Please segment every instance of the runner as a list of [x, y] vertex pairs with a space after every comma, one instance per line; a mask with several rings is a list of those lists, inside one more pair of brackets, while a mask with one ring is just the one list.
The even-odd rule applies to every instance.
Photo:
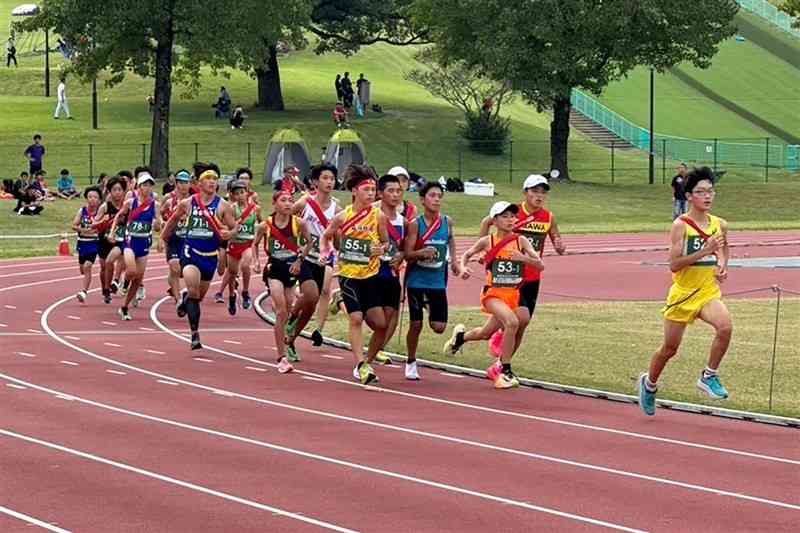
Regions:
[[[524, 201], [519, 206], [514, 231], [527, 238], [540, 258], [543, 256], [545, 241], [549, 237], [557, 253], [562, 256], [566, 250], [553, 214], [544, 207], [550, 188], [547, 178], [542, 175], [532, 174], [527, 177], [523, 184]], [[516, 310], [519, 321], [516, 350], [517, 349], [534, 314], [540, 288], [541, 270], [527, 263], [524, 268], [524, 280], [520, 288], [521, 307]], [[466, 332], [463, 324], [457, 324], [454, 328], [452, 337], [444, 344], [444, 353], [454, 355], [466, 342], [490, 339], [494, 334], [502, 338], [503, 333], [499, 322], [490, 319], [482, 326]], [[480, 237], [488, 235], [495, 218], [488, 216], [481, 222]], [[490, 367], [489, 376], [491, 380], [500, 370], [499, 359], [496, 365]], [[492, 339], [498, 345], [503, 344], [500, 339]]]
[[323, 234], [333, 218], [343, 210], [332, 195], [337, 179], [337, 170], [335, 166], [324, 164], [312, 167], [309, 181], [316, 190], [314, 195], [305, 194], [293, 205], [293, 213], [300, 216], [307, 226], [312, 244], [307, 257], [302, 263], [299, 279], [301, 297], [295, 300], [287, 328], [287, 332], [290, 360], [299, 360], [293, 341], [303, 330], [317, 309], [317, 326], [312, 335], [313, 346], [320, 346], [323, 340], [321, 332], [327, 317], [333, 268], [331, 262], [322, 259], [320, 253], [320, 242]]
[[514, 231], [514, 227], [520, 207], [501, 200], [491, 207], [489, 214], [496, 228], [495, 234], [482, 237], [462, 255], [461, 264], [464, 280], [472, 273], [466, 266], [473, 256], [484, 253], [484, 263], [486, 270], [486, 284], [481, 295], [481, 310], [491, 316], [490, 323], [495, 328], [502, 327], [504, 331], [502, 350], [500, 358], [501, 370], [494, 379], [494, 388], [505, 389], [519, 386], [519, 382], [511, 368], [511, 361], [518, 347], [523, 332], [520, 328], [520, 315], [525, 316], [528, 310], [521, 301], [520, 287], [524, 279], [524, 267], [528, 265], [542, 271], [545, 265], [529, 241]]
[[653, 356], [650, 363], [649, 372], [641, 374], [638, 383], [639, 404], [644, 413], [651, 416], [655, 414], [657, 385], [658, 380], [669, 359], [676, 355], [681, 343], [686, 326], [698, 318], [711, 325], [715, 330], [715, 337], [712, 343], [707, 367], [703, 370], [696, 384], [698, 388], [713, 399], [726, 399], [729, 393], [720, 382], [718, 374], [719, 366], [729, 346], [733, 327], [730, 313], [721, 299], [720, 283], [727, 279], [729, 254], [727, 238], [728, 225], [726, 221], [710, 214], [715, 194], [713, 173], [707, 166], [690, 172], [685, 182], [685, 193], [689, 206], [688, 213], [677, 218], [672, 224], [670, 234], [670, 269], [673, 274], [673, 281], [662, 313], [664, 317], [664, 340], [662, 346]]
[[[400, 181], [403, 194], [409, 189], [410, 179], [408, 171], [403, 166], [395, 166], [388, 170], [387, 174], [396, 176]], [[416, 218], [417, 214], [417, 208], [411, 201], [403, 199], [401, 213], [406, 221], [410, 222]]]
[[[289, 313], [295, 298], [295, 287], [302, 264], [312, 246], [312, 240], [306, 223], [292, 213], [293, 205], [293, 194], [287, 190], [278, 190], [273, 195], [274, 213], [258, 226], [253, 244], [256, 272], [260, 272], [259, 243], [265, 236], [264, 248], [267, 258], [263, 273], [263, 279], [269, 290], [275, 315], [274, 330], [279, 373], [290, 373], [293, 369], [287, 354], [286, 326], [289, 318]], [[301, 236], [305, 244], [301, 250], [299, 245]]]
[[[161, 228], [161, 221], [156, 215], [159, 210], [159, 204], [152, 191], [155, 181], [149, 173], [141, 172], [137, 180], [137, 193], [125, 202], [112, 223], [111, 233], [115, 233], [118, 227], [126, 221], [126, 233], [123, 254], [126, 265], [126, 279], [128, 287], [124, 302], [118, 312], [122, 320], [126, 321], [133, 320], [128, 309], [131, 302], [136, 297], [135, 306], [143, 299], [142, 295], [137, 293], [144, 277], [154, 229], [158, 232]], [[162, 251], [162, 244], [160, 239], [157, 243], [157, 250]]]
[[461, 276], [461, 265], [455, 260], [456, 254], [452, 219], [440, 213], [444, 188], [437, 182], [429, 182], [419, 191], [422, 201], [423, 213], [408, 224], [408, 233], [405, 243], [405, 256], [408, 263], [405, 279], [407, 290], [410, 322], [406, 340], [407, 344], [407, 360], [405, 368], [405, 375], [408, 380], [420, 380], [416, 359], [416, 355], [420, 334], [422, 330], [423, 307], [427, 305], [429, 324], [434, 333], [441, 334], [446, 330], [448, 315], [447, 289], [448, 273], [448, 260], [454, 275]]
[[253, 175], [252, 170], [248, 167], [242, 167], [237, 169], [234, 175], [236, 180], [242, 181], [246, 184], [247, 190], [247, 199], [253, 203], [260, 204], [258, 192], [252, 189], [252, 183]]
[[229, 301], [228, 310], [230, 315], [235, 315], [237, 307], [236, 296], [236, 285], [240, 269], [242, 274], [242, 309], [249, 309], [252, 302], [249, 292], [251, 273], [252, 252], [251, 248], [255, 235], [257, 223], [261, 223], [261, 211], [260, 206], [252, 201], [247, 189], [248, 185], [245, 181], [236, 180], [231, 183], [229, 196], [233, 203], [234, 215], [238, 229], [237, 235], [231, 238], [227, 252], [228, 267], [223, 280], [223, 290], [226, 282], [229, 290]]
[[[148, 166], [137, 166], [134, 170], [132, 176], [129, 180], [129, 189], [125, 196], [126, 202], [135, 196], [139, 185], [138, 180], [143, 175], [150, 175], [152, 178], [152, 172]], [[145, 287], [142, 280], [137, 291], [134, 306], [138, 306], [139, 303], [145, 299], [146, 295]], [[126, 275], [122, 288], [122, 296], [127, 295], [131, 279]], [[154, 200], [158, 198], [158, 194], [154, 191], [150, 194]], [[121, 261], [125, 270], [127, 267], [126, 261]], [[120, 172], [126, 172], [126, 177], [131, 175], [125, 170]], [[161, 250], [161, 245], [157, 244], [159, 251]]]
[[[186, 219], [181, 219], [178, 223], [175, 231], [166, 244], [166, 257], [169, 267], [169, 271], [167, 279], [169, 287], [168, 292], [174, 299], [177, 307], [182, 300], [181, 291], [181, 274], [180, 257], [186, 230]], [[166, 223], [169, 219], [179, 203], [190, 196], [190, 188], [191, 174], [185, 169], [180, 169], [175, 176], [175, 189], [165, 197], [161, 210], [161, 216], [162, 222]]]
[[[378, 276], [380, 268], [380, 256], [386, 252], [388, 244], [387, 219], [378, 207], [373, 205], [376, 192], [376, 175], [370, 167], [359, 165], [350, 165], [345, 173], [347, 188], [353, 192], [353, 204], [335, 216], [323, 235], [321, 245], [323, 257], [333, 244], [339, 251], [339, 281], [342, 297], [349, 316], [349, 337], [355, 364], [353, 374], [363, 385], [379, 381], [371, 365], [373, 359], [383, 345], [387, 324], [380, 298], [381, 282]], [[373, 331], [366, 357], [364, 356], [362, 324], [365, 320]]]
[[115, 274], [119, 276], [122, 269], [116, 265], [123, 263], [122, 254], [124, 247], [126, 225], [122, 220], [114, 232], [109, 231], [117, 215], [123, 204], [127, 185], [124, 177], [117, 176], [109, 179], [106, 185], [107, 200], [101, 205], [95, 218], [95, 224], [98, 230], [100, 238], [99, 253], [102, 262], [101, 277], [101, 284], [104, 302], [109, 305], [112, 300], [111, 293], [116, 293], [119, 287], [119, 281]]
[[200, 171], [198, 183], [200, 192], [180, 202], [162, 232], [162, 239], [169, 240], [176, 228], [179, 220], [186, 218], [186, 237], [181, 255], [182, 275], [187, 288], [187, 299], [179, 305], [178, 312], [187, 314], [191, 333], [191, 350], [202, 349], [199, 333], [199, 326], [201, 314], [200, 303], [208, 290], [211, 281], [217, 268], [218, 254], [221, 241], [235, 235], [234, 229], [236, 225], [232, 207], [216, 194], [219, 177], [219, 169], [213, 162], [195, 169]]
[[91, 282], [92, 268], [99, 251], [99, 238], [97, 228], [94, 224], [98, 213], [102, 195], [101, 190], [97, 187], [87, 187], [83, 195], [87, 202], [85, 206], [79, 208], [72, 222], [72, 228], [77, 234], [77, 244], [78, 260], [80, 272], [83, 276], [82, 289], [75, 295], [81, 303], [85, 302]]

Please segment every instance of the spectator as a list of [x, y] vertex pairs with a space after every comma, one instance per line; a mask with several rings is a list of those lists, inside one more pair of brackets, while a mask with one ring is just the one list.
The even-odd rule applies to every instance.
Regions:
[[685, 184], [688, 173], [688, 169], [686, 163], [681, 163], [677, 168], [677, 173], [672, 179], [671, 184], [673, 191], [673, 220], [687, 212], [687, 201], [685, 193]]
[[349, 128], [348, 115], [347, 111], [344, 106], [341, 102], [337, 102], [337, 103], [333, 112], [333, 117], [337, 128], [340, 129], [345, 128]]
[[36, 133], [33, 137], [33, 144], [27, 147], [24, 154], [29, 161], [29, 171], [31, 176], [35, 175], [35, 173], [41, 171], [43, 164], [43, 157], [45, 153], [45, 147], [41, 144], [42, 136]]
[[294, 166], [289, 166], [284, 169], [283, 178], [273, 183], [275, 191], [284, 190], [288, 190], [293, 193], [295, 192], [304, 190], [304, 186], [299, 178], [300, 172], [298, 168]]
[[352, 83], [349, 77], [349, 72], [345, 72], [343, 77], [341, 81], [343, 96], [343, 102], [344, 106], [348, 109], [352, 108], [353, 104], [353, 96], [354, 92], [353, 90]]
[[222, 86], [216, 103], [211, 106], [216, 109], [215, 114], [215, 118], [220, 119], [226, 117], [230, 114], [231, 99], [229, 94], [226, 88]]
[[16, 51], [15, 42], [13, 36], [10, 36], [6, 44], [7, 58], [7, 67], [11, 67], [9, 66], [12, 60], [17, 68], [18, 64], [16, 56]]
[[110, 176], [106, 173], [100, 173], [97, 180], [97, 186], [102, 190], [100, 191], [105, 191], [106, 189], [106, 184]]
[[231, 129], [242, 129], [243, 127], [244, 120], [246, 116], [241, 105], [237, 105], [230, 119]]
[[66, 168], [60, 171], [60, 177], [57, 182], [57, 196], [61, 198], [69, 200], [81, 196], [75, 188], [74, 179]]
[[34, 179], [30, 187], [30, 188], [34, 190], [38, 201], [54, 201], [55, 198], [50, 191], [45, 178], [46, 172], [41, 170], [35, 174]]
[[146, 102], [148, 106], [148, 111], [153, 114], [155, 104], [155, 100], [153, 96], [149, 94], [146, 98]]
[[365, 78], [363, 73], [361, 73], [356, 83], [357, 92], [358, 100], [362, 112], [362, 116], [366, 115], [368, 106], [370, 99], [370, 82]]
[[341, 75], [337, 73], [336, 75], [335, 82], [335, 89], [338, 103], [343, 101], [344, 94], [342, 88]]
[[57, 90], [57, 106], [54, 113], [54, 119], [59, 119], [60, 113], [62, 109], [66, 115], [67, 119], [73, 119], [70, 113], [67, 99], [66, 88], [66, 77], [62, 76], [59, 84]]
[[175, 190], [176, 186], [176, 180], [175, 173], [169, 170], [166, 181], [162, 188], [162, 195], [165, 196]]

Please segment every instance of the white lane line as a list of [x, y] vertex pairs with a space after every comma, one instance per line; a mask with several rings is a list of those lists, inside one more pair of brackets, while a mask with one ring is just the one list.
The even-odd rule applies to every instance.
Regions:
[[302, 376], [302, 379], [314, 381], [319, 382], [323, 382], [327, 380], [323, 379], [309, 376]]
[[[624, 526], [525, 502], [472, 490], [457, 486], [368, 466], [348, 461], [284, 446], [256, 439], [155, 416], [114, 406], [76, 397], [78, 402], [119, 413], [197, 432], [220, 437], [243, 443], [247, 443], [260, 447], [326, 463], [375, 474], [412, 483], [435, 488], [450, 492], [467, 495], [495, 502], [553, 515], [577, 521], [628, 532], [643, 533], [642, 531]], [[32, 388], [39, 390], [48, 391], [43, 387], [31, 384]], [[15, 381], [20, 381], [15, 378], [9, 378]], [[0, 433], [6, 432], [0, 428]], [[213, 392], [220, 389], [211, 389]]]
[[114, 326], [118, 325], [114, 322], [108, 321], [101, 321], [101, 324], [109, 326]]
[[159, 351], [158, 350], [146, 349], [145, 351], [148, 353], [158, 355], [165, 355], [165, 352]]
[[225, 343], [237, 345], [241, 345], [242, 343], [239, 341], [226, 339], [226, 340], [222, 341]]
[[107, 342], [102, 343], [106, 346], [119, 348], [121, 345], [115, 343]]
[[73, 336], [67, 335], [65, 335], [65, 338], [76, 341], [79, 341], [80, 339], [80, 337]]
[[40, 330], [30, 328], [25, 331], [38, 334], [43, 334], [44, 332]]
[[7, 383], [6, 386], [12, 388], [23, 390], [27, 389], [27, 387], [13, 383]]
[[321, 354], [321, 357], [325, 358], [338, 360], [342, 360], [344, 358], [341, 356], [334, 355], [328, 354]]
[[63, 394], [57, 394], [54, 396], [58, 399], [64, 400], [67, 401], [75, 401], [75, 398], [69, 395]]
[[163, 384], [173, 386], [179, 386], [179, 383], [172, 381], [164, 379], [157, 379], [156, 381]]
[[459, 374], [448, 372], [443, 371], [438, 373], [441, 374], [439, 375], [450, 377], [459, 378], [463, 378], [466, 376], [463, 374]]
[[145, 327], [139, 327], [140, 330], [145, 331], [152, 332], [157, 331], [153, 328]]
[[71, 361], [63, 360], [59, 361], [63, 364], [71, 366], [79, 366], [79, 363]]
[[81, 320], [81, 317], [80, 317], [73, 315], [67, 315], [67, 319], [68, 318], [72, 320]]
[[[51, 285], [58, 282], [78, 280], [83, 278], [82, 274], [77, 276], [73, 276], [53, 279], [14, 285], [5, 287], [0, 287], [0, 293], [8, 291], [42, 285]], [[148, 268], [148, 272], [152, 271], [161, 270], [168, 268], [167, 266], [159, 266], [161, 265]], [[96, 292], [99, 290], [94, 288], [91, 292]], [[159, 278], [153, 277], [151, 279], [157, 279]]]
[[35, 313], [40, 314], [40, 315], [44, 312], [41, 310], [37, 310], [39, 309], [35, 310]]
[[212, 392], [214, 393], [213, 394], [229, 397], [233, 397], [233, 394], [227, 391], [221, 390], [216, 390]]
[[107, 369], [106, 372], [109, 373], [117, 375], [126, 375], [127, 373], [125, 372], [112, 369]]
[[245, 366], [246, 369], [254, 371], [263, 372], [267, 372], [267, 369], [256, 367], [249, 366]]
[[56, 533], [71, 533], [70, 530], [60, 528], [33, 517], [13, 510], [3, 506], [0, 506], [0, 513], [8, 515], [28, 523]]
[[113, 467], [135, 473], [167, 483], [180, 486], [191, 490], [220, 498], [304, 522], [335, 531], [346, 533], [355, 533], [354, 531], [340, 526], [294, 513], [258, 502], [239, 497], [185, 481], [109, 459], [82, 451], [7, 430], [0, 429], [0, 434], [42, 446]]
[[12, 305], [7, 304], [3, 306], [7, 309], [12, 310], [18, 309], [17, 308], [17, 307], [13, 305]]
[[193, 357], [192, 359], [199, 362], [211, 363], [215, 362], [211, 359], [210, 359], [202, 357]]
[[3, 323], [0, 323], [0, 327], [6, 328], [8, 327], [7, 324]]
[[22, 272], [18, 272], [7, 274], [0, 274], [0, 278], [17, 277], [15, 276], [32, 275], [42, 273], [47, 273], [66, 270], [71, 270], [75, 267], [61, 267], [57, 268], [38, 270], [31, 270]]
[[34, 354], [27, 352], [15, 352], [19, 355], [31, 358], [36, 357], [36, 354]]

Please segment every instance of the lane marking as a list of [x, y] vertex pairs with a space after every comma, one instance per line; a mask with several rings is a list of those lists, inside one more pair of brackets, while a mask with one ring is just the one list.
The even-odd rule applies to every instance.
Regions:
[[321, 354], [320, 356], [324, 358], [339, 360], [345, 359], [341, 356], [334, 355], [328, 354]]
[[8, 515], [28, 523], [56, 533], [71, 533], [70, 530], [65, 529], [55, 526], [26, 514], [21, 513], [0, 505], [0, 513]]
[[3, 306], [7, 309], [12, 310], [18, 309], [17, 308], [17, 307], [13, 305], [12, 305], [7, 304]]
[[127, 373], [125, 372], [112, 369], [107, 369], [106, 372], [117, 375], [127, 375]]
[[158, 350], [146, 349], [145, 351], [148, 353], [158, 355], [165, 355], [165, 352], [159, 351]]
[[28, 329], [25, 331], [37, 334], [43, 334], [44, 332], [40, 330], [34, 329], [30, 328], [32, 329]]
[[43, 312], [42, 310], [37, 310], [39, 309], [35, 310], [35, 313], [40, 314], [44, 313]]
[[72, 320], [81, 320], [81, 317], [76, 316], [72, 315], [67, 315], [67, 319], [68, 318]]
[[8, 274], [0, 274], [0, 278], [4, 278], [20, 276], [37, 274], [54, 272], [66, 270], [71, 270], [75, 267], [69, 266], [65, 267], [55, 268], [48, 269], [36, 270], [28, 270], [21, 272], [16, 272]]
[[438, 373], [441, 374], [439, 375], [450, 377], [458, 378], [462, 378], [467, 377], [463, 374], [459, 374], [443, 371]]
[[142, 326], [138, 328], [143, 331], [152, 332], [157, 331], [153, 328], [151, 328]]
[[27, 352], [15, 352], [19, 355], [31, 358], [36, 357], [36, 354], [34, 354]]
[[7, 383], [6, 386], [8, 387], [17, 389], [21, 390], [25, 390], [28, 388], [27, 387], [13, 383]]
[[65, 335], [65, 339], [66, 338], [73, 340], [78, 341], [80, 340], [80, 337]]
[[111, 460], [103, 457], [36, 438], [6, 430], [0, 428], [0, 434], [59, 451], [72, 455], [127, 471], [135, 473], [164, 482], [223, 499], [276, 514], [282, 516], [315, 525], [327, 529], [344, 533], [358, 533], [352, 530], [330, 523], [308, 517], [265, 504], [239, 497], [185, 481], [123, 463]]
[[108, 321], [101, 321], [101, 324], [109, 326], [114, 326], [118, 325], [114, 322]]
[[302, 376], [302, 379], [314, 381], [318, 382], [322, 382], [326, 381], [325, 379], [309, 376]]
[[223, 342], [225, 343], [237, 345], [241, 345], [242, 343], [242, 342], [234, 340], [225, 339]]
[[3, 323], [0, 323], [0, 327], [6, 328], [7, 326], [8, 328], [7, 324]]
[[102, 343], [106, 346], [119, 348], [121, 345], [115, 343], [107, 342]]
[[79, 366], [79, 363], [71, 361], [63, 360], [59, 361], [63, 364], [73, 366]]
[[222, 390], [216, 390], [212, 393], [214, 394], [229, 397], [233, 397], [233, 394], [229, 392]]
[[210, 359], [202, 357], [193, 357], [192, 359], [199, 362], [211, 363], [215, 362], [211, 359]]
[[179, 383], [176, 382], [163, 379], [157, 379], [156, 381], [163, 384], [173, 386], [179, 386]]
[[245, 368], [254, 371], [263, 372], [267, 372], [267, 369], [249, 366], [245, 366]]

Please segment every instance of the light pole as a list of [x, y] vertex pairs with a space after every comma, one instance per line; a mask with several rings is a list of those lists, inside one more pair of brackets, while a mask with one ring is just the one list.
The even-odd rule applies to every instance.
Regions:
[[654, 161], [654, 70], [651, 66], [650, 73], [650, 95], [649, 118], [649, 184], [653, 184], [655, 172]]
[[45, 91], [45, 97], [50, 97], [50, 72], [49, 53], [50, 49], [49, 42], [49, 28], [46, 28], [45, 31]]

